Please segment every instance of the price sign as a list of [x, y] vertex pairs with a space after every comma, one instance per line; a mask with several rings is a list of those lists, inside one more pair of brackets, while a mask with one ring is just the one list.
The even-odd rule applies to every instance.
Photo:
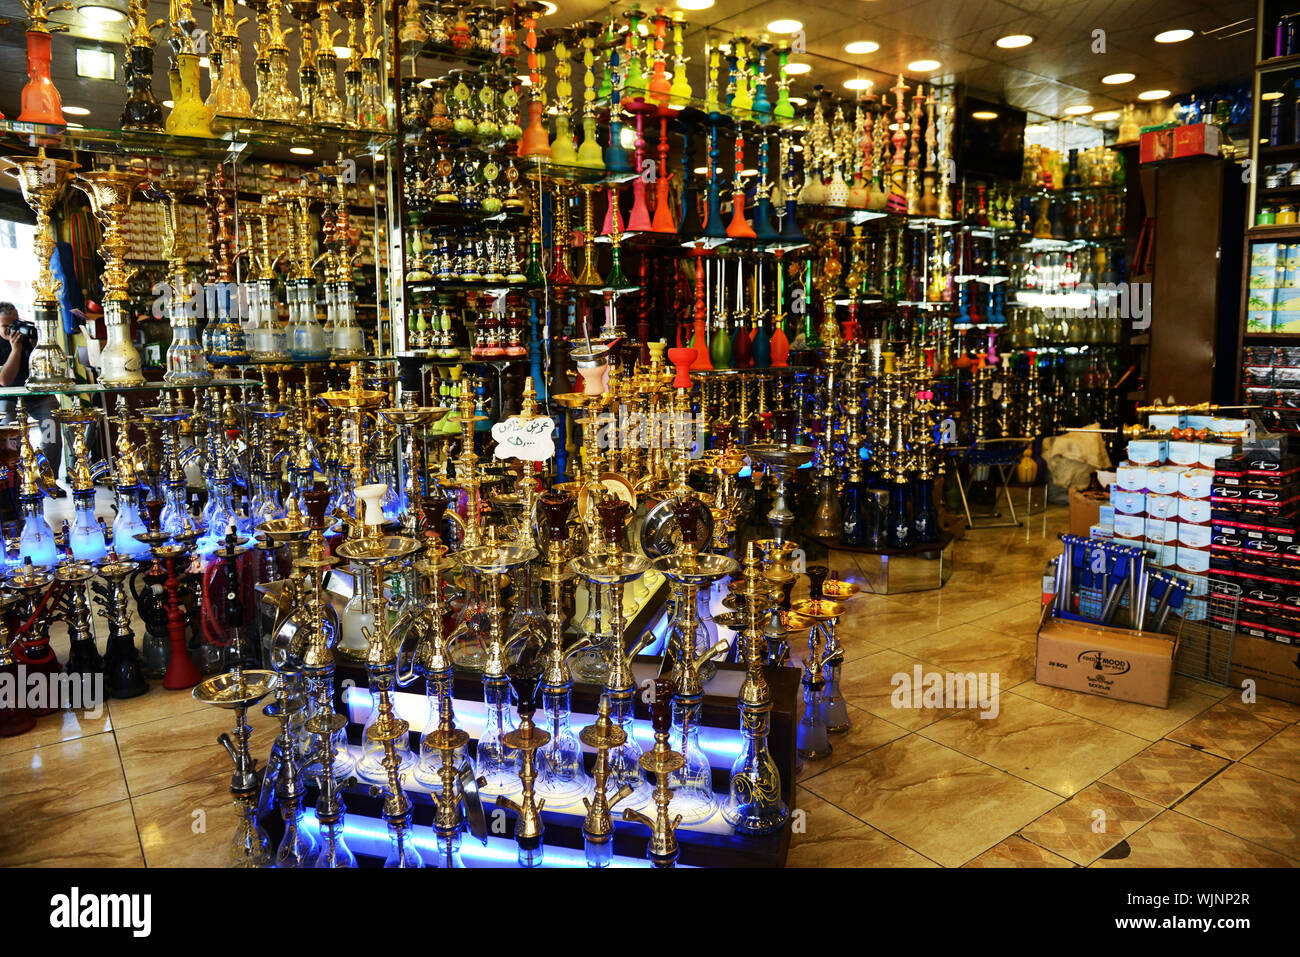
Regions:
[[517, 459], [534, 462], [545, 461], [555, 456], [556, 450], [554, 442], [555, 422], [549, 417], [544, 416], [528, 420], [514, 417], [493, 426], [491, 432], [497, 444], [494, 450], [494, 459]]

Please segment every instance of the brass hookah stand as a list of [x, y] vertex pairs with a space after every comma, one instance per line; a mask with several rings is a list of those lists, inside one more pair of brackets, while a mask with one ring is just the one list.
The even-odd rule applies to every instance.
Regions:
[[640, 822], [652, 831], [647, 848], [647, 857], [657, 869], [674, 867], [680, 854], [675, 830], [682, 820], [680, 813], [670, 818], [669, 806], [673, 792], [669, 785], [670, 777], [681, 770], [685, 763], [684, 757], [670, 748], [668, 741], [672, 720], [671, 701], [674, 695], [674, 686], [669, 678], [656, 678], [653, 684], [650, 706], [655, 742], [652, 750], [641, 755], [638, 762], [640, 768], [654, 777], [655, 785], [652, 798], [655, 806], [654, 819], [628, 806], [623, 809], [624, 820]]
[[461, 549], [457, 554], [460, 564], [477, 575], [481, 594], [485, 592], [482, 617], [486, 620], [485, 652], [482, 669], [482, 677], [487, 718], [483, 734], [477, 742], [476, 773], [487, 781], [482, 787], [485, 793], [500, 794], [518, 791], [521, 781], [514, 757], [505, 741], [513, 723], [510, 713], [510, 688], [506, 672], [505, 610], [501, 593], [502, 578], [537, 557], [537, 550], [529, 546], [514, 544], [486, 544]]
[[[372, 612], [372, 627], [366, 631], [367, 648], [366, 667], [371, 696], [378, 699], [375, 720], [365, 730], [366, 738], [382, 748], [383, 784], [372, 786], [372, 794], [384, 794], [383, 814], [390, 835], [390, 851], [384, 867], [423, 867], [423, 861], [411, 841], [412, 805], [400, 782], [410, 750], [403, 746], [399, 757], [399, 742], [405, 745], [409, 729], [409, 723], [396, 716], [392, 699], [397, 669], [397, 655], [390, 633], [383, 584], [386, 570], [410, 557], [420, 546], [415, 540], [404, 536], [383, 534], [384, 519], [381, 502], [388, 488], [383, 485], [366, 485], [357, 489], [358, 509], [364, 514], [359, 532], [336, 549], [340, 557], [372, 568], [369, 599]], [[358, 772], [365, 776], [367, 770], [364, 753]]]
[[829, 651], [823, 644], [824, 631], [819, 624], [839, 618], [843, 613], [844, 605], [822, 598], [808, 598], [792, 603], [792, 612], [811, 623], [809, 634], [809, 653], [804, 657], [802, 679], [804, 710], [799, 722], [796, 735], [796, 752], [802, 759], [817, 760], [830, 756], [831, 750], [821, 698], [828, 669], [842, 662], [844, 654], [841, 646]]
[[266, 867], [272, 862], [269, 838], [258, 823], [258, 798], [263, 776], [250, 752], [251, 727], [247, 724], [247, 710], [281, 686], [281, 678], [272, 671], [242, 668], [236, 656], [230, 672], [208, 678], [191, 690], [196, 701], [235, 712], [233, 734], [223, 732], [217, 740], [231, 757], [234, 767], [230, 784], [230, 793], [236, 809], [238, 824], [229, 849], [228, 863], [232, 867]]
[[723, 638], [701, 651], [697, 644], [700, 621], [698, 610], [701, 592], [707, 596], [714, 582], [737, 571], [740, 567], [735, 560], [723, 555], [699, 552], [700, 512], [705, 506], [688, 492], [674, 501], [673, 509], [681, 540], [679, 553], [661, 556], [652, 563], [664, 576], [678, 585], [678, 602], [673, 630], [676, 640], [676, 658], [672, 672], [675, 694], [672, 706], [672, 739], [683, 758], [682, 768], [670, 778], [674, 793], [674, 810], [680, 811], [679, 817], [692, 824], [710, 817], [716, 809], [711, 782], [711, 767], [698, 742], [704, 691], [704, 668], [710, 667], [709, 678], [713, 673], [712, 660], [726, 653], [729, 645]]
[[599, 702], [597, 719], [595, 723], [582, 729], [579, 736], [582, 743], [595, 750], [596, 756], [593, 771], [593, 794], [591, 798], [582, 798], [587, 811], [583, 826], [585, 858], [589, 867], [600, 868], [609, 866], [613, 856], [613, 825], [611, 817], [612, 806], [633, 794], [633, 788], [626, 784], [621, 785], [611, 797], [607, 791], [607, 783], [610, 772], [609, 750], [620, 748], [628, 741], [627, 733], [611, 720], [611, 705], [607, 695], [602, 695]]
[[504, 735], [503, 742], [507, 750], [519, 752], [519, 775], [521, 783], [521, 795], [517, 803], [502, 795], [497, 795], [497, 807], [507, 808], [516, 814], [515, 838], [518, 849], [518, 862], [521, 867], [540, 867], [544, 858], [543, 838], [544, 828], [540, 813], [545, 804], [545, 798], [536, 798], [536, 752], [550, 741], [550, 735], [536, 727], [532, 719], [536, 709], [536, 697], [542, 671], [531, 662], [526, 664], [522, 657], [509, 669], [509, 679], [515, 693], [520, 726]]
[[728, 824], [742, 834], [761, 835], [775, 833], [783, 827], [789, 815], [781, 793], [780, 773], [767, 746], [772, 708], [772, 696], [763, 670], [764, 612], [772, 588], [764, 578], [756, 544], [750, 541], [743, 567], [743, 595], [746, 599], [746, 624], [741, 635], [745, 650], [746, 676], [738, 697], [743, 748], [731, 771], [728, 800], [723, 808], [723, 815]]
[[[417, 781], [436, 792], [444, 786], [443, 765], [447, 759], [435, 730], [446, 723], [454, 726], [452, 687], [454, 669], [445, 622], [448, 612], [443, 596], [443, 578], [459, 568], [459, 561], [440, 541], [435, 530], [448, 504], [444, 498], [426, 498], [423, 502], [426, 529], [423, 555], [414, 561], [414, 571], [424, 579], [422, 602], [407, 627], [406, 637], [417, 637], [411, 672], [398, 674], [398, 687], [408, 686], [418, 674], [424, 679], [430, 710], [425, 732], [422, 736], [419, 757], [412, 774]], [[453, 776], [467, 759], [467, 749], [462, 746], [453, 750], [449, 765]]]
[[545, 647], [542, 682], [543, 715], [551, 736], [550, 742], [537, 753], [540, 767], [537, 789], [556, 805], [570, 804], [587, 792], [591, 784], [584, 768], [580, 742], [570, 729], [572, 677], [567, 657], [590, 642], [589, 636], [582, 636], [566, 651], [563, 645], [567, 617], [564, 606], [565, 587], [577, 576], [568, 563], [569, 519], [575, 504], [574, 496], [564, 492], [547, 491], [538, 500], [544, 546], [543, 553], [544, 567], [538, 578], [548, 587], [547, 639]]
[[610, 631], [607, 674], [603, 690], [610, 702], [612, 718], [626, 734], [626, 742], [610, 751], [610, 774], [615, 785], [621, 788], [625, 785], [631, 789], [630, 800], [633, 806], [640, 806], [649, 799], [649, 787], [638, 762], [643, 753], [631, 732], [637, 686], [632, 670], [631, 659], [647, 645], [654, 635], [648, 630], [629, 651], [625, 645], [623, 606], [623, 585], [638, 579], [651, 565], [643, 556], [622, 552], [620, 539], [629, 505], [620, 499], [610, 496], [597, 504], [596, 509], [605, 540], [604, 554], [589, 552], [569, 563], [574, 571], [589, 582], [592, 590], [606, 585], [609, 590], [608, 627]]

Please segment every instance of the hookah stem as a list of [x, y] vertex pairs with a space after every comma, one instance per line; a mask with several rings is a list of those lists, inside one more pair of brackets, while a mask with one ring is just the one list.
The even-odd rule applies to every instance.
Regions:
[[49, 589], [36, 606], [31, 615], [22, 625], [12, 631], [12, 636], [16, 638], [28, 632], [42, 615], [46, 605], [52, 598], [57, 605], [66, 584], [56, 579], [51, 585]]

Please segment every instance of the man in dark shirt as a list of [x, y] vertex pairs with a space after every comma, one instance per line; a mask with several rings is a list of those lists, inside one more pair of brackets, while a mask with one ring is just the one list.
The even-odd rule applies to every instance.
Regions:
[[[20, 325], [17, 310], [11, 303], [0, 302], [0, 386], [20, 386], [26, 383], [29, 373], [29, 357], [35, 342], [34, 334], [29, 335]], [[61, 470], [62, 450], [61, 431], [52, 414], [58, 406], [57, 397], [53, 395], [28, 396], [22, 401], [27, 413], [40, 424], [40, 445], [49, 466], [57, 476]], [[5, 421], [13, 421], [18, 410], [18, 402], [12, 398], [0, 399], [0, 413]]]

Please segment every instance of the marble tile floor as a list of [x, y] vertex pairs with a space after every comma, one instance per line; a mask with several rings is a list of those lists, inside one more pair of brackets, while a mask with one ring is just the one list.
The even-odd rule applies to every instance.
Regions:
[[[1300, 866], [1300, 706], [1262, 698], [1247, 704], [1231, 688], [1179, 677], [1168, 709], [1156, 709], [1038, 686], [1032, 676], [1043, 564], [1059, 550], [1056, 535], [1066, 528], [1066, 509], [1052, 508], [1020, 529], [972, 530], [957, 542], [954, 576], [941, 591], [853, 598], [839, 627], [846, 654], [842, 685], [853, 723], [826, 760], [804, 763], [798, 775], [789, 865], [803, 867], [1025, 867]], [[229, 724], [228, 714], [196, 704], [188, 693], [157, 689], [142, 698], [112, 703], [97, 717], [71, 711], [41, 718], [35, 731], [0, 742], [0, 866], [222, 866], [231, 829], [228, 758], [215, 739]], [[895, 708], [890, 677], [920, 665], [923, 671], [984, 671], [999, 675], [997, 716], [981, 719], [978, 709], [928, 710]], [[275, 733], [269, 719], [252, 718], [259, 759]], [[830, 563], [843, 577], [855, 575], [853, 558], [837, 553]]]

